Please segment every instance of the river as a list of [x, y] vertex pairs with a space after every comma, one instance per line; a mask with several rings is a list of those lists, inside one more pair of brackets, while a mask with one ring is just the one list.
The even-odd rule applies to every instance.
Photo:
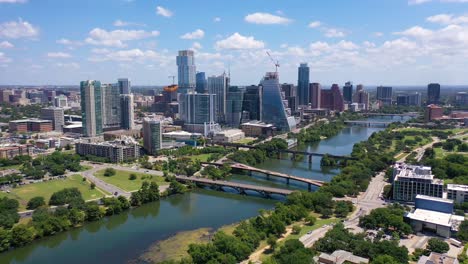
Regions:
[[[145, 250], [156, 242], [163, 240], [181, 231], [192, 230], [206, 227], [215, 229], [257, 215], [259, 209], [271, 209], [277, 201], [253, 196], [248, 196], [204, 190], [196, 190], [189, 193], [168, 197], [158, 202], [145, 205], [116, 216], [108, 217], [101, 221], [86, 224], [82, 227], [61, 233], [55, 236], [42, 239], [24, 247], [0, 254], [0, 263], [37, 264], [68, 263], [66, 264], [125, 263], [137, 259]], [[354, 144], [367, 139], [372, 133], [382, 130], [382, 128], [361, 127], [355, 126], [345, 128], [337, 135], [313, 144], [298, 147], [297, 149], [339, 155], [347, 155], [351, 153]], [[338, 169], [331, 169], [320, 168], [320, 159], [314, 157], [311, 165], [305, 160], [297, 162], [291, 161], [289, 157], [285, 156], [280, 159], [269, 159], [258, 167], [298, 176], [326, 181], [330, 181], [333, 176], [339, 173]], [[233, 181], [261, 184], [281, 188], [306, 189], [307, 186], [292, 182], [288, 187], [281, 179], [267, 181], [264, 176], [258, 175], [251, 176], [241, 175], [233, 175]], [[389, 116], [382, 119], [374, 116], [373, 120], [388, 120]], [[398, 116], [395, 120], [401, 120]]]

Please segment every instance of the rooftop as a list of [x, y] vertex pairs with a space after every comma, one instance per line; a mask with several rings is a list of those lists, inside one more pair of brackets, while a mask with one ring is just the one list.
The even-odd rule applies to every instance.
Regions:
[[226, 130], [220, 131], [215, 133], [215, 135], [219, 135], [230, 136], [239, 134], [243, 134], [244, 132], [242, 130], [236, 129], [228, 129], [230, 130]]
[[447, 188], [448, 190], [452, 190], [459, 191], [468, 192], [468, 185], [464, 185], [452, 184], [447, 184]]
[[242, 123], [242, 126], [250, 126], [267, 127], [273, 127], [273, 124], [269, 124], [259, 121], [248, 121], [250, 122]]
[[340, 264], [347, 262], [356, 263], [356, 264], [361, 263], [369, 263], [368, 259], [353, 255], [352, 253], [347, 251], [341, 250], [337, 250], [331, 254], [322, 253], [320, 254], [318, 263], [323, 263], [319, 260], [327, 260], [327, 264], [329, 262]]
[[423, 195], [418, 194], [417, 196], [416, 194], [416, 199], [420, 199], [433, 201], [447, 203], [453, 204], [453, 200], [436, 197]]
[[49, 120], [38, 119], [36, 118], [30, 118], [32, 119], [28, 119], [14, 120], [10, 121], [10, 123], [22, 123], [27, 122], [44, 123], [50, 123], [53, 121]]
[[456, 258], [441, 254], [433, 252], [428, 256], [421, 256], [421, 257], [417, 263], [418, 264], [457, 264], [459, 263], [457, 259]]
[[434, 224], [447, 227], [451, 227], [453, 230], [457, 230], [459, 225], [464, 219], [464, 217], [440, 212], [422, 209], [416, 209], [415, 211], [406, 215], [410, 219]]

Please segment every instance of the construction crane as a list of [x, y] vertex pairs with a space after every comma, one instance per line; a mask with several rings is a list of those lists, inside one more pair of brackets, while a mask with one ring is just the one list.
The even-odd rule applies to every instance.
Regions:
[[273, 63], [275, 66], [275, 70], [276, 74], [278, 72], [278, 68], [280, 67], [279, 61], [275, 60], [277, 61], [274, 60], [268, 51], [266, 52], [270, 59]]
[[172, 78], [172, 85], [176, 84], [175, 83], [175, 77], [177, 76], [168, 76], [168, 78]]

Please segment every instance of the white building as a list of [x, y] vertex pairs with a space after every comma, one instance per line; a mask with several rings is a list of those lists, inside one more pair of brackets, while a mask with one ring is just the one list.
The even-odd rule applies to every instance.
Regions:
[[447, 184], [447, 199], [451, 199], [452, 200], [456, 203], [459, 203], [468, 202], [468, 185], [467, 185]]
[[241, 140], [245, 138], [245, 134], [242, 130], [236, 129], [229, 129], [231, 130], [226, 130], [217, 132], [214, 134], [213, 139], [214, 142], [223, 143], [230, 143], [235, 142]]
[[435, 179], [430, 167], [424, 166], [409, 165], [404, 163], [400, 163], [393, 166], [393, 199], [401, 201], [414, 201], [415, 197], [420, 194], [435, 197], [442, 197], [443, 195], [444, 184], [442, 180]]

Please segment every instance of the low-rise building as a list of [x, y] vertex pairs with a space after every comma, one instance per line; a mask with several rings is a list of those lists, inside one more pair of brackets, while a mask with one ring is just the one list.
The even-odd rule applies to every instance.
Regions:
[[245, 134], [242, 130], [236, 129], [229, 129], [231, 130], [226, 130], [218, 132], [215, 133], [213, 137], [213, 141], [219, 143], [232, 143], [241, 140], [245, 138]]
[[422, 166], [410, 165], [403, 163], [399, 163], [393, 166], [393, 199], [400, 201], [413, 202], [418, 194], [442, 198], [444, 186], [443, 180], [435, 179], [430, 167]]
[[447, 185], [447, 199], [451, 199], [452, 200], [456, 203], [459, 203], [468, 202], [468, 185], [448, 184]]
[[25, 119], [21, 120], [14, 120], [9, 122], [9, 131], [12, 133], [20, 133], [37, 132], [41, 133], [42, 132], [49, 132], [53, 130], [53, 124], [51, 120], [33, 119]]
[[417, 263], [418, 264], [459, 264], [459, 262], [457, 258], [451, 257], [447, 255], [433, 252], [430, 252], [432, 253], [428, 256], [426, 256], [422, 255]]
[[3, 145], [5, 146], [0, 146], [0, 158], [3, 159], [11, 159], [17, 156], [26, 155], [32, 155], [33, 146], [31, 145]]
[[103, 135], [105, 141], [114, 140], [120, 138], [124, 136], [132, 137], [137, 139], [142, 137], [142, 134], [141, 129], [133, 129], [127, 130], [121, 129], [123, 130], [117, 130], [104, 132]]
[[80, 142], [75, 144], [76, 153], [83, 156], [90, 155], [107, 158], [113, 163], [117, 163], [131, 161], [138, 159], [140, 156], [140, 147], [138, 143], [134, 139], [129, 137], [125, 137], [120, 140], [109, 142], [100, 142], [94, 143], [84, 142]]
[[241, 129], [247, 137], [255, 137], [264, 136], [268, 137], [273, 135], [275, 128], [272, 124], [268, 124], [258, 121], [252, 121], [245, 123], [241, 124]]
[[439, 119], [443, 117], [443, 108], [439, 106], [432, 104], [427, 106], [425, 114], [425, 121], [428, 122]]
[[369, 263], [369, 259], [364, 258], [357, 256], [354, 255], [350, 252], [342, 250], [337, 250], [331, 254], [322, 253], [319, 255], [317, 263], [320, 264], [338, 264], [347, 263], [356, 264]]

